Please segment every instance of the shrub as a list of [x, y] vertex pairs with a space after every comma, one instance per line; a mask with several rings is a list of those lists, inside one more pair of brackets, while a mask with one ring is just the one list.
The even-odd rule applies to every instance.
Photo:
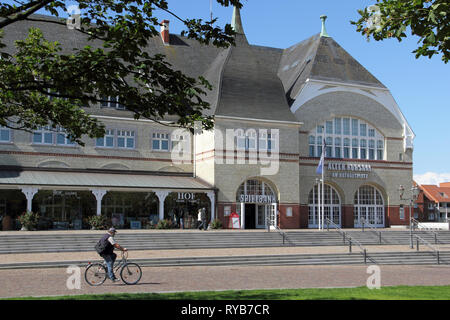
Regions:
[[29, 230], [36, 230], [39, 222], [39, 214], [31, 211], [27, 211], [18, 217], [18, 219], [24, 229]]
[[217, 219], [214, 219], [211, 223], [211, 229], [222, 229], [222, 225], [223, 227], [221, 220]]
[[103, 230], [107, 229], [107, 224], [106, 217], [105, 217], [101, 215], [95, 215], [88, 218], [88, 222], [92, 230]]
[[169, 229], [173, 227], [171, 221], [166, 219], [162, 219], [164, 220], [159, 220], [156, 226], [156, 229]]

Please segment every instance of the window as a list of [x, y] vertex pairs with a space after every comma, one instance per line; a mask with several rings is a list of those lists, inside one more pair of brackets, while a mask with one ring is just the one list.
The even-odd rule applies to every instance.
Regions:
[[370, 223], [376, 227], [384, 227], [384, 201], [382, 196], [379, 190], [372, 186], [366, 185], [362, 185], [357, 191], [354, 196], [354, 227], [362, 227], [363, 220]]
[[6, 127], [0, 126], [0, 142], [11, 142], [11, 129], [10, 129]]
[[[324, 201], [323, 205], [324, 211], [323, 215], [325, 219], [329, 219], [339, 226], [341, 225], [341, 203], [340, 198], [336, 190], [332, 187], [324, 183]], [[319, 186], [315, 185], [309, 194], [308, 201], [308, 225], [311, 229], [319, 226], [319, 196], [318, 187]]]
[[401, 220], [404, 220], [405, 218], [404, 210], [404, 206], [402, 205], [400, 205], [399, 212], [399, 216]]
[[358, 119], [352, 119], [352, 135], [354, 136], [358, 136]]
[[333, 134], [333, 122], [331, 121], [326, 121], [326, 133], [329, 134]]
[[47, 126], [43, 127], [38, 127], [38, 129], [33, 132], [33, 144], [49, 144], [49, 145], [53, 144], [53, 131], [51, 131], [51, 127], [50, 126]]
[[125, 110], [125, 108], [121, 103], [120, 105], [118, 97], [114, 97], [110, 96], [111, 97], [102, 97], [102, 100], [105, 100], [101, 102], [101, 107], [112, 108], [120, 110]]
[[122, 148], [133, 149], [135, 146], [135, 135], [134, 131], [121, 130], [117, 130], [117, 146], [118, 148]]
[[346, 135], [350, 135], [350, 119], [348, 118], [344, 118], [343, 121], [343, 134]]
[[96, 146], [99, 147], [114, 148], [114, 144], [115, 130], [111, 129], [106, 129], [105, 132], [105, 136], [101, 138], [97, 138], [96, 141]]
[[309, 156], [311, 157], [315, 157], [315, 137], [313, 136], [309, 136]]
[[166, 133], [153, 133], [152, 136], [152, 149], [154, 150], [169, 151], [169, 135]]
[[187, 136], [180, 134], [172, 134], [171, 137], [171, 146], [172, 150], [177, 151], [187, 151], [186, 149], [188, 141], [188, 140]]
[[322, 150], [323, 139], [325, 139], [327, 144], [326, 156], [331, 157], [349, 159], [357, 159], [380, 160], [384, 160], [384, 137], [374, 128], [369, 124], [362, 120], [351, 118], [342, 118], [338, 117], [331, 120], [328, 120], [317, 126], [309, 133], [308, 142], [308, 152], [310, 157], [317, 157], [321, 156]]
[[341, 132], [341, 118], [335, 118], [334, 121], [334, 126], [335, 130], [334, 132], [335, 134], [339, 134], [340, 136]]
[[64, 145], [71, 146], [76, 145], [74, 144], [76, 143], [69, 139], [64, 128], [60, 127], [57, 128], [56, 137], [56, 144], [59, 145]]
[[65, 129], [59, 126], [53, 128], [49, 125], [42, 127], [38, 127], [38, 129], [33, 132], [32, 137], [32, 143], [35, 144], [47, 145], [66, 146], [75, 146], [76, 144], [75, 142], [69, 139]]

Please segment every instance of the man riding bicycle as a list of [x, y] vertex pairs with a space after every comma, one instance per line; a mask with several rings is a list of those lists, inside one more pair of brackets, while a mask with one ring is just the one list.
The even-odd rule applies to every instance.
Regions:
[[96, 247], [96, 249], [100, 256], [105, 260], [107, 268], [108, 274], [109, 279], [114, 282], [119, 281], [115, 276], [113, 270], [114, 263], [116, 259], [117, 255], [113, 252], [115, 247], [116, 248], [122, 251], [127, 251], [127, 249], [119, 245], [114, 239], [114, 237], [117, 232], [115, 228], [110, 228], [107, 232], [99, 241]]

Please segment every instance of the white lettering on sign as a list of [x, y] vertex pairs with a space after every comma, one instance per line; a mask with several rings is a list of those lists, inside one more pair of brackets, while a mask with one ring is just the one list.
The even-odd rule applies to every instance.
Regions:
[[195, 193], [183, 192], [178, 192], [178, 197], [176, 201], [179, 202], [186, 202], [184, 201], [196, 202], [197, 200], [195, 198]]
[[372, 170], [371, 165], [367, 164], [358, 164], [346, 163], [328, 162], [328, 171], [338, 171], [336, 172], [331, 172], [331, 177], [336, 178], [364, 179], [368, 178], [369, 174]]
[[328, 165], [328, 170], [333, 171], [349, 171], [356, 172], [354, 171], [363, 172], [371, 172], [372, 170], [371, 165], [367, 164], [359, 164], [343, 163], [339, 163], [329, 162]]
[[276, 202], [276, 200], [275, 196], [271, 195], [247, 195], [241, 194], [240, 197], [240, 202], [243, 203], [272, 203]]

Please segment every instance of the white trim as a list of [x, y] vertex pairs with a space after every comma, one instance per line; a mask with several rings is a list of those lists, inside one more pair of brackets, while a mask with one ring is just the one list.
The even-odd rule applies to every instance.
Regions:
[[[390, 91], [385, 88], [373, 87], [361, 85], [311, 79], [307, 79], [301, 91], [300, 91], [291, 107], [292, 113], [295, 113], [302, 106], [309, 101], [321, 95], [333, 92], [348, 92], [360, 94], [369, 98], [377, 102], [386, 108], [403, 126], [404, 130], [403, 134], [405, 151], [409, 148], [413, 149], [413, 142], [415, 135], [392, 95]], [[327, 85], [332, 87], [326, 88]], [[368, 89], [371, 93], [367, 92]]]

